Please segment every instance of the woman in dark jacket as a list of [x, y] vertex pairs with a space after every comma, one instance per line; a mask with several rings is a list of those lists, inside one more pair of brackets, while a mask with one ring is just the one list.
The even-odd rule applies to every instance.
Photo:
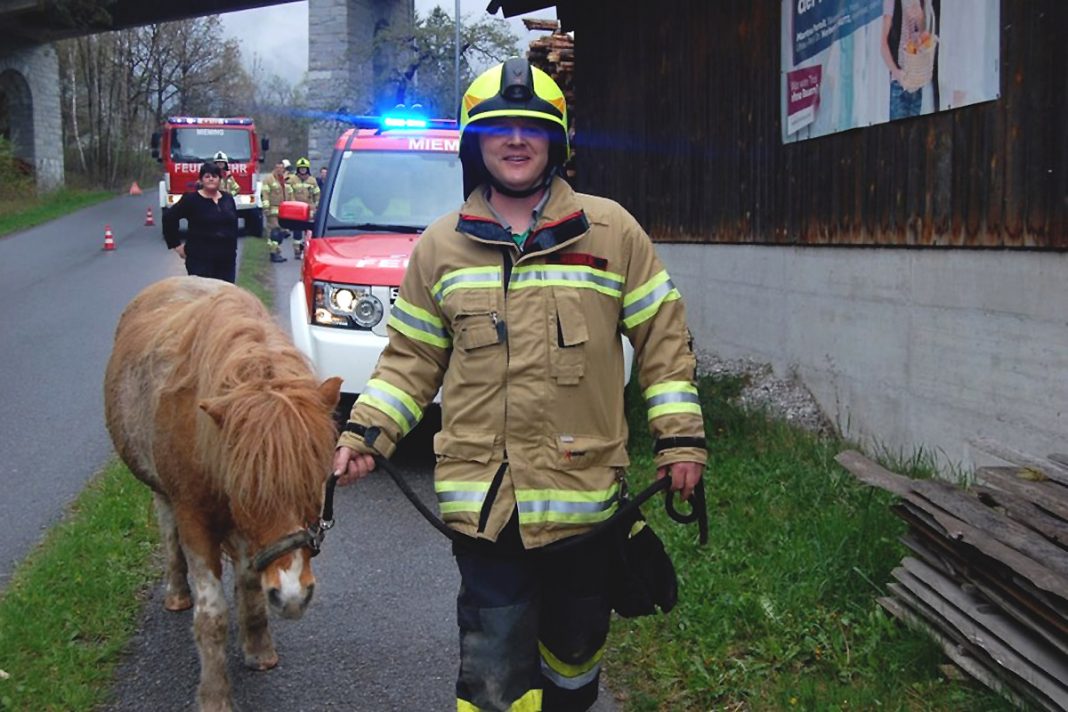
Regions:
[[[235, 279], [238, 220], [235, 202], [232, 196], [220, 189], [222, 177], [221, 171], [215, 164], [206, 162], [199, 169], [199, 189], [185, 193], [179, 201], [163, 215], [163, 234], [168, 248], [172, 249], [186, 262], [187, 274], [218, 279], [233, 283]], [[188, 227], [183, 245], [178, 223], [183, 218], [187, 219]]]

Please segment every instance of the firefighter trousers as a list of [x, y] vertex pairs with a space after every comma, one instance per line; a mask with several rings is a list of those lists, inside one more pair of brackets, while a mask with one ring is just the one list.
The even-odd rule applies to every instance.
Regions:
[[454, 544], [453, 550], [462, 580], [457, 602], [461, 665], [456, 687], [458, 712], [580, 712], [588, 709], [597, 698], [601, 659], [609, 629], [610, 609], [604, 594], [607, 557], [597, 550], [597, 542], [584, 543], [559, 552], [522, 549], [516, 512], [495, 543], [474, 539]]

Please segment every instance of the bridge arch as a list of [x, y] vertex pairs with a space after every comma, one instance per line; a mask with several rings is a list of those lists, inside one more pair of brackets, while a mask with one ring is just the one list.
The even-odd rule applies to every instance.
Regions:
[[34, 175], [39, 190], [49, 190], [63, 184], [63, 150], [58, 73], [58, 58], [51, 44], [21, 49], [0, 57], [0, 134], [11, 142], [13, 155]]
[[34, 162], [32, 93], [29, 84], [24, 76], [13, 68], [0, 70], [0, 136], [8, 142], [14, 157], [25, 164], [27, 169], [32, 169]]

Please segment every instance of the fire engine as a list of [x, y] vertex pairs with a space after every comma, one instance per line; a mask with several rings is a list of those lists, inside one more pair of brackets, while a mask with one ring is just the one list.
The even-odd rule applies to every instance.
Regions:
[[239, 193], [233, 196], [237, 206], [241, 233], [258, 236], [262, 234], [263, 220], [259, 197], [260, 182], [257, 167], [264, 159], [270, 143], [266, 137], [257, 137], [254, 121], [247, 117], [219, 118], [172, 116], [167, 119], [161, 131], [152, 134], [152, 154], [164, 167], [164, 175], [159, 184], [159, 203], [162, 215], [178, 201], [184, 192], [195, 190], [201, 165], [212, 160], [219, 150], [227, 155], [229, 168], [239, 187]]
[[[293, 341], [310, 358], [319, 377], [342, 376], [342, 392], [351, 396], [361, 392], [388, 341], [386, 326], [415, 242], [430, 222], [462, 205], [462, 168], [459, 158], [459, 132], [455, 122], [407, 116], [352, 117], [355, 127], [345, 131], [336, 141], [316, 213], [312, 219], [309, 205], [294, 200], [281, 203], [278, 222], [288, 230], [311, 230], [312, 239], [306, 241], [301, 277], [290, 293], [290, 322]], [[633, 350], [624, 338], [625, 373], [629, 374]]]

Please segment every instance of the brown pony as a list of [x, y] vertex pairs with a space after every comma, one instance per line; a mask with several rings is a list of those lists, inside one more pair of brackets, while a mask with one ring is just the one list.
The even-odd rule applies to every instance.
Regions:
[[[231, 710], [232, 702], [225, 661], [228, 612], [221, 581], [223, 554], [234, 563], [236, 603], [245, 664], [264, 671], [279, 661], [268, 629], [267, 604], [285, 619], [301, 617], [315, 588], [308, 547], [285, 552], [257, 573], [250, 562], [266, 547], [318, 521], [337, 433], [332, 414], [339, 397], [340, 379], [332, 378], [318, 385], [308, 364], [255, 296], [224, 282], [196, 277], [174, 277], [149, 286], [128, 305], [120, 319], [105, 377], [105, 412], [108, 430], [119, 454], [134, 475], [152, 489], [167, 560], [166, 609], [183, 611], [195, 603], [193, 630], [202, 668], [197, 698], [201, 710]], [[191, 595], [187, 574], [191, 575], [195, 599]]]

